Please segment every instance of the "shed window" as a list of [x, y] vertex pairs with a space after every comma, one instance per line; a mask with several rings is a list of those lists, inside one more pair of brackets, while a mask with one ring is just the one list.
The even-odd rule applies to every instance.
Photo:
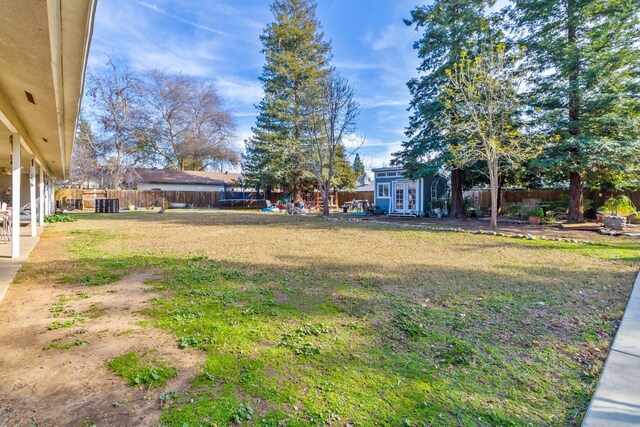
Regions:
[[386, 177], [387, 175], [387, 173], [385, 172], [377, 172], [376, 175], [378, 177]]
[[379, 183], [377, 186], [377, 197], [380, 198], [389, 198], [389, 183]]

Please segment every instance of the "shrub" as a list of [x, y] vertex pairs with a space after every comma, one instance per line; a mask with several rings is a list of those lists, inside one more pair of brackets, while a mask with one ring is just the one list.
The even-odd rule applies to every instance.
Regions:
[[625, 195], [619, 195], [608, 199], [602, 207], [598, 208], [598, 212], [602, 212], [606, 215], [613, 215], [626, 217], [638, 212], [631, 199]]
[[541, 219], [545, 217], [544, 210], [541, 208], [536, 208], [538, 209], [533, 209], [527, 212], [527, 216], [532, 217], [537, 217], [541, 218]]
[[47, 215], [44, 219], [44, 221], [48, 223], [67, 222], [72, 222], [76, 221], [76, 219], [68, 215], [64, 214], [53, 214], [51, 215]]

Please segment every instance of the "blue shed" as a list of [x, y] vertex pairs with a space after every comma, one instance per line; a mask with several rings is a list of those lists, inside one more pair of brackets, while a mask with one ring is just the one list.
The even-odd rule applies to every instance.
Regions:
[[[430, 214], [430, 204], [432, 196], [432, 183], [437, 180], [444, 181], [441, 177], [437, 176], [422, 177], [417, 179], [410, 179], [405, 177], [405, 170], [401, 167], [383, 167], [371, 169], [374, 174], [374, 204], [393, 216], [424, 216]], [[436, 187], [442, 187], [441, 184]]]

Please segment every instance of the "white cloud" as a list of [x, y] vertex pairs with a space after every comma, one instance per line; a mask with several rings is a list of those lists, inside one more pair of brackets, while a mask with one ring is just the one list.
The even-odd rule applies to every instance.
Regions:
[[389, 165], [392, 158], [392, 154], [402, 148], [402, 140], [395, 139], [389, 140], [377, 138], [369, 138], [365, 136], [357, 135], [349, 135], [344, 142], [348, 152], [353, 156], [357, 152], [360, 156], [367, 169]]
[[355, 62], [345, 61], [341, 62], [336, 60], [333, 64], [338, 70], [344, 69], [349, 70], [368, 70], [380, 68], [380, 64], [361, 62]]
[[362, 108], [368, 108], [391, 107], [407, 107], [409, 102], [409, 97], [397, 97], [397, 96], [393, 98], [379, 94], [377, 94], [370, 98], [359, 98], [359, 101]]
[[235, 117], [240, 118], [252, 117], [256, 117], [257, 113], [255, 112], [234, 112], [231, 114]]
[[244, 80], [235, 76], [216, 79], [216, 83], [219, 93], [226, 99], [236, 103], [248, 105], [258, 104], [263, 96], [263, 88], [259, 81], [245, 80]]
[[412, 45], [414, 37], [414, 33], [411, 29], [404, 25], [392, 23], [386, 26], [380, 33], [376, 34], [370, 32], [365, 35], [364, 40], [373, 50], [378, 51], [389, 49], [395, 50], [399, 48], [405, 48]]
[[173, 14], [158, 6], [144, 1], [137, 1], [138, 4], [148, 9], [182, 23], [193, 27], [202, 30], [227, 37], [231, 35], [223, 31], [218, 30], [209, 26], [200, 24], [200, 23], [183, 18], [177, 15]]

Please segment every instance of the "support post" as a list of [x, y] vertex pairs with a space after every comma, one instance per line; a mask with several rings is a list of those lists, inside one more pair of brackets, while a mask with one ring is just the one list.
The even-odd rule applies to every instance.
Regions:
[[56, 208], [55, 203], [56, 203], [55, 196], [55, 186], [51, 180], [50, 181], [50, 213], [52, 214], [56, 212]]
[[45, 204], [44, 191], [44, 170], [42, 166], [43, 165], [39, 165], [39, 225], [44, 227]]
[[44, 200], [45, 198], [44, 206], [44, 210], [45, 216], [49, 214], [49, 210], [48, 212], [49, 206], [49, 201], [48, 203], [49, 197], [49, 189], [48, 176], [45, 176], [44, 183]]
[[37, 236], [37, 207], [38, 209], [36, 198], [36, 171], [35, 160], [33, 157], [30, 162], [29, 185], [30, 183], [30, 225], [31, 237]]
[[20, 203], [21, 185], [21, 161], [20, 157], [21, 153], [21, 144], [19, 134], [15, 133], [10, 135], [10, 141], [12, 156], [11, 160], [12, 168], [12, 238], [11, 257], [16, 258], [20, 256]]
[[47, 176], [46, 181], [46, 204], [45, 211], [47, 215], [51, 215], [51, 208], [50, 210], [51, 204], [51, 183], [50, 178], [51, 177]]

